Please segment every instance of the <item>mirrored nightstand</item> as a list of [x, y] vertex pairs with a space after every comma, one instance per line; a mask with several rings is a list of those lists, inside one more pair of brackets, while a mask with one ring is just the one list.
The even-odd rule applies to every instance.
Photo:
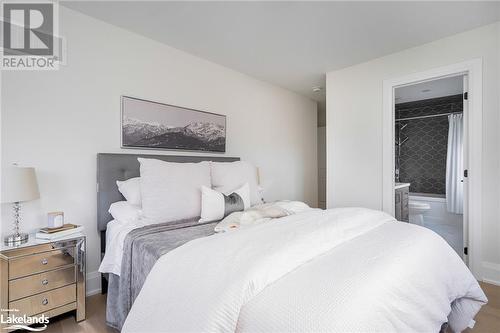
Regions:
[[[16, 247], [11, 247], [4, 245], [0, 245], [0, 310], [4, 320], [8, 316], [22, 316], [35, 317], [44, 315], [49, 318], [71, 311], [75, 311], [77, 321], [85, 320], [85, 305], [86, 287], [85, 283], [86, 269], [86, 237], [81, 234], [74, 234], [54, 240], [40, 240], [31, 235], [28, 242]], [[0, 331], [9, 325], [5, 323], [0, 323]]]

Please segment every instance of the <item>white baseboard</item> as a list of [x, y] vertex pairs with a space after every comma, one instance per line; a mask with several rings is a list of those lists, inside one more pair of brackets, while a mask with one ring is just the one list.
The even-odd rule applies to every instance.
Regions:
[[500, 286], [500, 264], [493, 263], [489, 262], [482, 262], [482, 281], [488, 283]]
[[87, 296], [91, 296], [97, 294], [101, 292], [101, 287], [100, 274], [97, 270], [93, 272], [87, 273], [86, 282], [86, 294]]

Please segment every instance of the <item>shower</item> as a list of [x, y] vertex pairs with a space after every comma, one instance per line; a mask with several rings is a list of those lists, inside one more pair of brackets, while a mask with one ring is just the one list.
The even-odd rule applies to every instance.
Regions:
[[396, 139], [397, 137], [395, 144], [396, 146], [395, 151], [396, 155], [395, 172], [395, 181], [398, 182], [400, 181], [400, 168], [401, 150], [401, 146], [408, 140], [407, 136], [402, 139], [402, 134], [401, 134], [404, 129], [408, 125], [407, 123], [403, 124], [398, 122], [398, 124], [396, 128]]

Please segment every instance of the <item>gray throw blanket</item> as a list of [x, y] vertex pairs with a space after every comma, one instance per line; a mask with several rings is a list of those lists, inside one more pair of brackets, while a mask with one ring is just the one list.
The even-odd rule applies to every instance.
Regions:
[[186, 220], [146, 226], [132, 230], [126, 237], [124, 243], [124, 250], [121, 268], [121, 276], [109, 274], [109, 281], [106, 312], [106, 321], [109, 326], [121, 330], [123, 324], [130, 310], [144, 283], [147, 276], [156, 262], [161, 256], [191, 240], [202, 237], [208, 236], [214, 234], [214, 226], [219, 222], [198, 223], [199, 218], [195, 218]]

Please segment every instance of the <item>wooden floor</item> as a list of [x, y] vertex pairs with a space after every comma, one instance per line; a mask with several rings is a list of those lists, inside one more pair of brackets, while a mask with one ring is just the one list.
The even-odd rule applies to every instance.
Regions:
[[72, 314], [63, 315], [53, 318], [47, 328], [43, 333], [77, 333], [81, 332], [90, 333], [103, 333], [108, 332], [117, 333], [118, 331], [107, 326], [105, 322], [105, 317], [106, 295], [97, 294], [93, 296], [87, 297], [87, 304], [86, 308], [87, 314], [87, 319], [79, 323], [75, 322], [75, 318]]
[[[87, 320], [80, 323], [76, 323], [73, 316], [69, 315], [65, 315], [54, 318], [48, 328], [43, 332], [52, 333], [69, 333], [84, 332], [95, 333], [108, 332], [117, 333], [117, 331], [106, 326], [105, 321], [105, 312], [106, 296], [98, 294], [87, 298]], [[491, 333], [500, 332], [500, 286], [495, 286], [490, 284], [480, 283], [489, 300], [488, 304], [482, 307], [476, 318], [476, 324], [474, 329], [465, 332], [484, 333]]]
[[485, 283], [480, 283], [480, 284], [488, 299], [488, 304], [482, 307], [475, 319], [476, 323], [473, 329], [471, 330], [468, 329], [466, 332], [493, 333], [500, 332], [500, 286], [497, 286]]

